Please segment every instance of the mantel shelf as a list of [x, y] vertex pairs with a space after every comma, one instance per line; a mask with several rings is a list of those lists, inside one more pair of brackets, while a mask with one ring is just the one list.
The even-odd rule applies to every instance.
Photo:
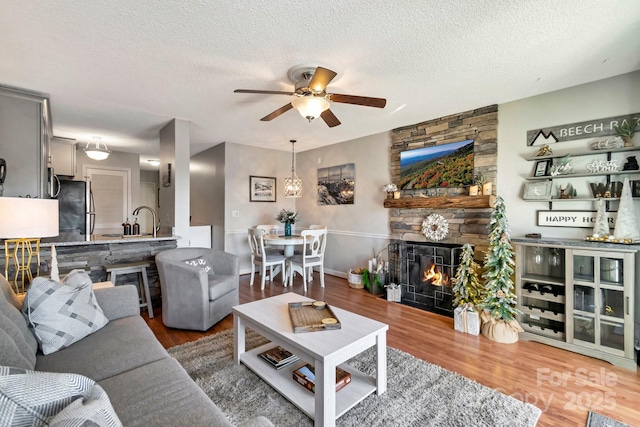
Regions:
[[408, 197], [397, 199], [384, 199], [384, 206], [386, 208], [438, 208], [442, 209], [449, 208], [492, 208], [495, 201], [495, 196], [491, 195], [485, 196], [451, 196], [429, 197]]

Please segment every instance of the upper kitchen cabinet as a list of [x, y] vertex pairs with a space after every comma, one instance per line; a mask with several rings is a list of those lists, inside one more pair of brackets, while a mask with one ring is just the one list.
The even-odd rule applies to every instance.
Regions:
[[49, 139], [52, 134], [51, 127], [50, 108], [48, 96], [44, 94], [4, 86], [0, 86], [0, 157], [6, 161], [6, 175], [4, 183], [4, 196], [17, 197], [37, 197], [44, 198], [48, 197], [47, 161], [49, 152]]
[[75, 140], [72, 139], [53, 137], [50, 142], [50, 163], [55, 174], [61, 176], [67, 176], [72, 177], [76, 175], [76, 149], [77, 145]]

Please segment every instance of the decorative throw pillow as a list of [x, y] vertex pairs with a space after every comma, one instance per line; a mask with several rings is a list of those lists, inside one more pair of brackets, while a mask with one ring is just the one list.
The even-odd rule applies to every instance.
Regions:
[[109, 398], [102, 388], [89, 378], [77, 374], [40, 372], [11, 367], [0, 366], [0, 425], [49, 426], [118, 426], [122, 425], [110, 402]]
[[22, 311], [34, 333], [43, 354], [47, 355], [69, 346], [105, 326], [108, 320], [99, 306], [93, 293], [91, 280], [88, 274], [81, 270], [74, 270], [65, 277], [63, 283], [39, 277], [34, 279], [27, 293], [23, 304]]
[[192, 266], [197, 267], [205, 271], [209, 276], [214, 274], [214, 272], [211, 266], [208, 261], [201, 257], [196, 257], [198, 258], [189, 259], [184, 261], [185, 264]]

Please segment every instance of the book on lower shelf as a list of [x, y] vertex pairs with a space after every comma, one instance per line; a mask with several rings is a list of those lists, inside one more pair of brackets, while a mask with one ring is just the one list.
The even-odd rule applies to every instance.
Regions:
[[280, 369], [293, 363], [299, 360], [299, 357], [287, 350], [279, 346], [277, 346], [270, 349], [259, 354], [259, 357], [268, 363], [276, 369]]
[[[306, 364], [293, 371], [293, 379], [298, 383], [310, 391], [315, 393], [315, 373], [314, 368], [311, 364]], [[351, 382], [351, 374], [343, 369], [336, 367], [336, 393]]]

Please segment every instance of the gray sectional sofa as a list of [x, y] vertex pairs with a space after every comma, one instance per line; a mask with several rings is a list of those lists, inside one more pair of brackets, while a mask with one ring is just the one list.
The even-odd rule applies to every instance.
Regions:
[[[98, 303], [109, 321], [103, 328], [62, 350], [46, 355], [37, 350], [37, 343], [25, 319], [20, 311], [21, 303], [4, 277], [0, 274], [0, 365], [45, 372], [69, 372], [83, 375], [92, 379], [106, 392], [117, 415], [124, 426], [232, 426], [223, 413], [191, 379], [181, 365], [166, 352], [139, 314], [137, 289], [131, 285], [99, 289], [94, 291]], [[242, 423], [243, 427], [263, 427], [272, 425], [265, 417], [259, 417]]]

